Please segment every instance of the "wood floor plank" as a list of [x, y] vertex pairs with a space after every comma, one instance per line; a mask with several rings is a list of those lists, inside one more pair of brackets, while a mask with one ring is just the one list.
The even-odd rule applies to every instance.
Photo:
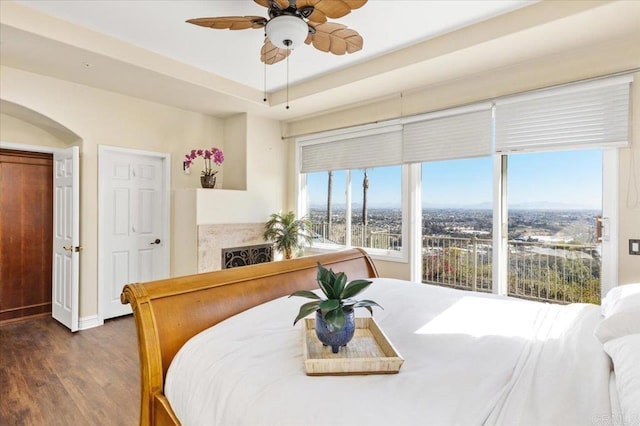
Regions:
[[104, 326], [72, 333], [51, 318], [42, 318], [7, 324], [0, 326], [0, 425], [134, 425], [138, 423], [140, 394], [137, 338], [133, 318], [129, 316], [107, 321]]

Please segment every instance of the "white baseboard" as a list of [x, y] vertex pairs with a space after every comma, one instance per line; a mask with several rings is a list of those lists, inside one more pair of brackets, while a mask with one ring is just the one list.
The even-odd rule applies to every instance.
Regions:
[[99, 318], [98, 315], [93, 315], [91, 316], [83, 317], [79, 318], [79, 330], [84, 330], [104, 325], [104, 321]]

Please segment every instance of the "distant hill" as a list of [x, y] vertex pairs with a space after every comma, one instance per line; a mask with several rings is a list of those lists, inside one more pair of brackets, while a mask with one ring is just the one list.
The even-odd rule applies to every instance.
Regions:
[[[573, 210], [602, 210], [599, 207], [540, 201], [540, 202], [517, 203], [508, 205], [508, 208], [514, 210], [556, 210], [560, 211]], [[492, 210], [492, 203], [486, 201], [485, 203], [469, 204], [449, 204], [423, 203], [423, 209], [453, 209], [476, 210]], [[369, 209], [400, 209], [399, 205], [392, 203], [375, 203], [368, 206]], [[331, 208], [337, 211], [345, 209], [345, 203], [335, 203]], [[313, 209], [325, 209], [327, 204], [314, 204], [309, 207]], [[354, 203], [351, 210], [357, 210], [362, 209], [362, 203]]]
[[[553, 202], [547, 202], [542, 201], [538, 202], [518, 203], [509, 204], [507, 208], [514, 210], [558, 210], [562, 211], [567, 210], [600, 210], [600, 208], [591, 206], [569, 204]], [[447, 205], [443, 204], [433, 204], [427, 203], [423, 204], [423, 208], [428, 209], [449, 209], [488, 210], [492, 209], [492, 203], [486, 202], [487, 203]]]

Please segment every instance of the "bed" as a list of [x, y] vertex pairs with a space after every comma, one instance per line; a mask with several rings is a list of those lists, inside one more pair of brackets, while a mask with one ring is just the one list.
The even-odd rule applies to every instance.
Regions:
[[[141, 424], [228, 425], [299, 425], [544, 424], [640, 424], [640, 358], [640, 318], [640, 289], [625, 285], [604, 300], [602, 307], [586, 304], [560, 306], [486, 294], [480, 294], [379, 277], [373, 263], [364, 251], [354, 250], [148, 283], [125, 286], [122, 299], [133, 307], [140, 344], [142, 380]], [[385, 307], [374, 312], [375, 319], [405, 360], [400, 372], [394, 375], [341, 376], [306, 376], [303, 368], [301, 324], [291, 326], [302, 299], [285, 297], [298, 289], [315, 289], [316, 262], [348, 274], [349, 279], [370, 278], [375, 282], [362, 294]], [[358, 316], [369, 316], [364, 309]]]

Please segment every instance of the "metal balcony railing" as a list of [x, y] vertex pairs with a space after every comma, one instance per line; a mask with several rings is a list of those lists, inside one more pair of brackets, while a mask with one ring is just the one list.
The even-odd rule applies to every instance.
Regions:
[[[509, 241], [508, 246], [508, 294], [515, 297], [558, 303], [600, 303], [600, 275], [601, 261], [597, 244], [575, 244]], [[470, 290], [485, 292], [492, 292], [492, 241], [485, 239], [423, 236], [423, 259], [422, 278], [423, 282]]]
[[[600, 303], [600, 276], [601, 262], [598, 244], [578, 244], [508, 241], [508, 294], [516, 297], [558, 303], [572, 303], [577, 302]], [[482, 292], [492, 292], [492, 264], [493, 240], [474, 237], [465, 238], [442, 236], [422, 236], [422, 281], [426, 283]], [[401, 250], [402, 237], [379, 227], [351, 225], [351, 246], [391, 250]], [[315, 241], [329, 244], [346, 245], [346, 225], [339, 224], [314, 223], [312, 228]]]
[[600, 277], [601, 267], [600, 244], [575, 244], [509, 241], [509, 294], [515, 296], [558, 303], [600, 303]]
[[[351, 224], [351, 246], [389, 250], [400, 250], [402, 238], [401, 234], [390, 233], [390, 230], [379, 226], [368, 226]], [[331, 227], [326, 223], [312, 223], [312, 233], [314, 241], [327, 244], [346, 245], [346, 224], [331, 224]]]
[[476, 291], [492, 292], [491, 282], [492, 278], [492, 241], [488, 240], [473, 238], [423, 236], [422, 247], [422, 282]]

